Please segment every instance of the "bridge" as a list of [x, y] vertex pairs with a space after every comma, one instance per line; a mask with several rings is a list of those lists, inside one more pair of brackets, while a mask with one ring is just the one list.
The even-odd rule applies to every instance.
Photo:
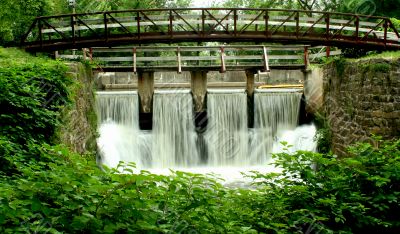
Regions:
[[76, 50], [73, 54], [59, 53], [56, 57], [64, 59], [78, 59], [89, 60], [98, 66], [96, 70], [103, 72], [132, 72], [136, 73], [145, 72], [162, 72], [175, 71], [179, 73], [186, 71], [221, 71], [219, 72], [248, 70], [255, 71], [270, 71], [270, 69], [285, 70], [305, 70], [309, 64], [315, 61], [322, 57], [338, 55], [342, 52], [339, 50], [331, 50], [326, 47], [312, 47], [301, 45], [292, 45], [288, 46], [276, 45], [224, 45], [220, 46], [167, 46], [115, 47], [111, 48], [105, 47], [98, 47], [84, 48], [81, 52]]
[[187, 8], [183, 9], [158, 9], [114, 11], [91, 13], [56, 15], [58, 16], [43, 16], [35, 19], [22, 41], [22, 45], [29, 51], [51, 51], [97, 47], [112, 47], [130, 44], [136, 45], [162, 43], [199, 42], [225, 42], [229, 43], [242, 42], [265, 43], [302, 44], [314, 46], [363, 47], [374, 49], [400, 49], [400, 37], [399, 33], [389, 18], [383, 17], [332, 12], [268, 9], [229, 8]]

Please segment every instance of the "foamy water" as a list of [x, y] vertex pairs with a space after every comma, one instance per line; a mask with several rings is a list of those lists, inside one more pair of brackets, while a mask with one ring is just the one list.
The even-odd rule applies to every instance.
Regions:
[[[153, 131], [143, 131], [139, 129], [139, 107], [138, 96], [136, 92], [126, 92], [98, 93], [99, 132], [100, 136], [97, 141], [101, 156], [100, 163], [113, 168], [117, 167], [121, 161], [128, 163], [135, 162], [138, 171], [144, 169], [156, 174], [169, 175], [171, 170], [203, 174], [212, 174], [216, 177], [221, 178], [221, 183], [227, 186], [248, 186], [253, 179], [243, 176], [253, 170], [264, 173], [281, 171], [270, 164], [273, 162], [271, 154], [285, 151], [292, 152], [299, 150], [315, 151], [316, 145], [314, 138], [316, 131], [315, 125], [297, 126], [301, 94], [296, 91], [275, 92], [255, 92], [255, 124], [254, 129], [247, 128], [247, 96], [243, 90], [218, 90], [209, 92], [208, 101], [208, 122], [207, 129], [204, 134], [204, 141], [198, 141], [200, 134], [196, 133], [194, 123], [192, 97], [189, 91], [181, 92], [156, 92], [154, 96], [153, 111]], [[282, 140], [293, 146], [288, 149], [281, 144]]]

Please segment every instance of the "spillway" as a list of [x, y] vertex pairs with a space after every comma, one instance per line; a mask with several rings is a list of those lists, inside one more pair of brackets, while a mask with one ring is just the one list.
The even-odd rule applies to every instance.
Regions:
[[207, 165], [212, 166], [232, 166], [249, 165], [248, 150], [248, 132], [247, 99], [247, 95], [244, 90], [210, 90], [207, 97], [207, 106], [209, 118], [205, 139], [208, 151], [208, 156]]
[[109, 167], [117, 167], [120, 161], [127, 162], [134, 162], [138, 168], [144, 168], [150, 166], [151, 159], [148, 153], [146, 153], [146, 141], [149, 141], [139, 129], [139, 104], [137, 92], [97, 92], [96, 98], [99, 132], [100, 136], [97, 141], [102, 163]]
[[154, 93], [153, 116], [153, 161], [152, 166], [158, 168], [166, 168], [179, 166], [182, 167], [196, 166], [200, 162], [196, 146], [196, 136], [194, 122], [192, 97], [189, 90], [181, 90], [179, 91], [157, 91]]
[[[271, 153], [281, 152], [284, 150], [280, 142], [285, 141], [294, 146], [289, 150], [315, 150], [314, 136], [316, 131], [314, 125], [298, 126], [300, 104], [302, 93], [297, 90], [256, 90], [254, 94], [254, 111], [248, 112], [248, 96], [244, 90], [207, 90], [207, 125], [204, 132], [196, 132], [194, 116], [193, 98], [190, 90], [156, 91], [153, 96], [153, 128], [149, 131], [139, 130], [139, 97], [137, 92], [97, 92], [97, 108], [99, 119], [99, 133], [98, 144], [101, 156], [101, 163], [109, 167], [116, 167], [120, 161], [136, 163], [138, 169], [166, 170], [169, 168], [190, 171], [228, 173], [227, 178], [237, 177], [236, 172], [256, 167], [267, 168], [267, 164], [271, 161]], [[248, 119], [254, 117], [254, 128], [248, 128]]]
[[258, 89], [254, 95], [254, 128], [252, 132], [252, 140], [251, 144], [252, 148], [251, 157], [252, 162], [260, 164], [270, 161], [270, 154], [272, 151], [274, 143], [280, 145], [279, 137], [284, 131], [293, 130], [295, 129], [298, 123], [301, 99], [302, 93], [295, 89], [273, 90], [266, 90]]

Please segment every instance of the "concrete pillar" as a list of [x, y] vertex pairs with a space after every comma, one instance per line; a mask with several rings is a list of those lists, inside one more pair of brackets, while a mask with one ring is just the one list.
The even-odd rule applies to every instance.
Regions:
[[249, 97], [252, 97], [254, 93], [255, 85], [255, 72], [251, 70], [246, 70], [246, 78], [247, 76], [246, 83], [246, 90]]
[[306, 110], [308, 113], [312, 113], [314, 114], [320, 110], [322, 109], [323, 103], [323, 69], [319, 68], [313, 68], [307, 72], [305, 72], [304, 92], [306, 103]]
[[150, 113], [152, 110], [152, 104], [154, 88], [154, 72], [142, 72], [138, 74], [138, 92], [140, 99], [140, 112], [143, 113]]
[[250, 128], [254, 127], [254, 100], [255, 80], [255, 71], [251, 70], [246, 70], [246, 78], [247, 76], [246, 83], [246, 87], [247, 97], [248, 102], [247, 100], [248, 123], [248, 127]]
[[204, 111], [205, 103], [204, 104], [207, 91], [207, 71], [192, 71], [191, 74], [191, 90], [193, 95], [195, 110], [195, 112], [200, 112]]

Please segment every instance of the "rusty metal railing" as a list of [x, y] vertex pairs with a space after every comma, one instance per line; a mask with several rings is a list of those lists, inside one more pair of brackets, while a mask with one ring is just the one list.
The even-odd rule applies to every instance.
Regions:
[[22, 41], [22, 45], [28, 50], [35, 51], [47, 51], [98, 46], [113, 46], [127, 44], [140, 44], [217, 41], [222, 42], [271, 42], [319, 45], [374, 47], [384, 49], [400, 49], [400, 35], [389, 18], [383, 17], [331, 12], [270, 9], [230, 8], [187, 8], [183, 9], [158, 9], [115, 11], [38, 17], [34, 21]]

